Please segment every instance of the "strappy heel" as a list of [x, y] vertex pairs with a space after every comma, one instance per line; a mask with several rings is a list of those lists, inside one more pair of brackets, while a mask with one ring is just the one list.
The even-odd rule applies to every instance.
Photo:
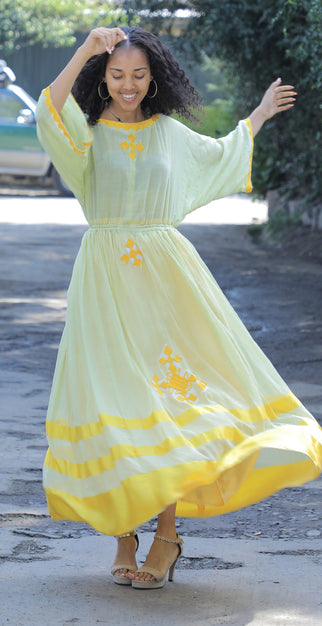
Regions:
[[[167, 574], [163, 575], [163, 573], [158, 570], [154, 568], [143, 565], [142, 567], [137, 570], [137, 572], [151, 574], [155, 580], [132, 580], [132, 587], [139, 589], [149, 589], [160, 588], [164, 586], [166, 581]], [[177, 544], [178, 549], [178, 553], [175, 559], [170, 566], [168, 572], [168, 580], [173, 581], [175, 567], [179, 558], [182, 554], [183, 550], [183, 541], [177, 533], [176, 541], [174, 540], [157, 535], [153, 538], [155, 539], [169, 543]]]
[[[136, 570], [132, 565], [126, 564], [118, 564], [113, 566], [111, 569], [111, 573], [113, 578], [113, 580], [116, 584], [125, 585], [131, 585], [131, 580], [125, 575], [118, 575], [115, 573], [119, 570], [124, 569], [134, 573]], [[118, 542], [120, 539], [133, 536], [136, 542], [136, 548], [135, 552], [137, 552], [139, 545], [139, 540], [138, 535], [136, 531], [132, 531], [115, 537]]]

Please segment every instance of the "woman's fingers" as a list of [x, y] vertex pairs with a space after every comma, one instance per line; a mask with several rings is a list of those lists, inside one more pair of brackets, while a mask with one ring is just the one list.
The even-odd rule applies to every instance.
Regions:
[[284, 105], [278, 105], [276, 111], [276, 113], [279, 113], [287, 110], [293, 107], [294, 106], [294, 102], [293, 104]]
[[295, 91], [293, 86], [291, 86], [287, 85], [289, 86], [280, 87], [276, 89], [276, 93], [281, 97], [285, 97], [296, 96], [297, 94], [297, 92]]
[[296, 101], [297, 92], [294, 90], [294, 86], [290, 85], [285, 85], [276, 88], [276, 100], [277, 112], [281, 112], [290, 108], [294, 106], [294, 102]]
[[89, 35], [85, 43], [91, 48], [91, 54], [93, 55], [102, 53], [106, 51], [111, 54], [115, 48], [116, 45], [121, 41], [127, 39], [127, 37], [123, 30], [119, 28], [114, 28], [110, 29], [103, 27], [99, 27], [92, 30]]
[[108, 42], [106, 46], [106, 51], [110, 54], [112, 53], [115, 48], [115, 47], [120, 41], [128, 39], [127, 38], [127, 37], [123, 30], [119, 28], [112, 28], [114, 29], [110, 29], [109, 35]]
[[297, 94], [293, 85], [282, 85], [282, 80], [278, 77], [270, 86], [265, 93], [261, 103], [261, 107], [266, 120], [272, 117], [277, 113], [288, 110], [294, 106]]
[[125, 39], [123, 40], [127, 39], [127, 36], [125, 32], [120, 28], [114, 28], [113, 31], [115, 31], [115, 34], [117, 38], [120, 37], [120, 40]]
[[273, 99], [271, 111], [270, 117], [277, 113], [287, 110], [293, 107], [296, 99], [297, 93], [293, 85], [282, 85], [280, 78], [273, 82], [268, 91], [273, 91]]
[[293, 90], [295, 89], [293, 85], [282, 85], [276, 88], [277, 93], [278, 92], [288, 90]]

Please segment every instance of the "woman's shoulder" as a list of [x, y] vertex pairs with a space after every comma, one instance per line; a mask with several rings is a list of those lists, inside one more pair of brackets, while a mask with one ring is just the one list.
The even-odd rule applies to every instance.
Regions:
[[159, 125], [165, 130], [163, 131], [171, 133], [175, 136], [179, 135], [183, 135], [187, 136], [191, 131], [185, 124], [174, 117], [165, 115], [160, 113], [158, 116]]
[[162, 113], [158, 114], [159, 121], [166, 126], [174, 128], [184, 127], [184, 124], [174, 117], [169, 115], [166, 115]]

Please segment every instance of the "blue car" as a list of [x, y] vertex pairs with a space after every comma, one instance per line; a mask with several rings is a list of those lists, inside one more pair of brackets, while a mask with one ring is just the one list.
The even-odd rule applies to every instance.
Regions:
[[56, 187], [63, 195], [72, 195], [72, 193], [52, 164], [49, 157], [40, 144], [37, 137], [35, 116], [36, 102], [28, 93], [14, 83], [16, 79], [14, 72], [7, 65], [5, 61], [0, 59], [0, 175], [7, 175], [14, 176], [52, 178]]

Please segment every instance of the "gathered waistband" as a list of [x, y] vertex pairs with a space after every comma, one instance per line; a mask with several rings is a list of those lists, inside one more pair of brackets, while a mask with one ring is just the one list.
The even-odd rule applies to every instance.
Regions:
[[89, 230], [93, 231], [110, 230], [142, 231], [151, 230], [170, 230], [177, 228], [171, 224], [164, 224], [160, 223], [152, 224], [140, 224], [130, 223], [118, 224], [104, 223], [102, 224], [96, 224], [90, 225]]

